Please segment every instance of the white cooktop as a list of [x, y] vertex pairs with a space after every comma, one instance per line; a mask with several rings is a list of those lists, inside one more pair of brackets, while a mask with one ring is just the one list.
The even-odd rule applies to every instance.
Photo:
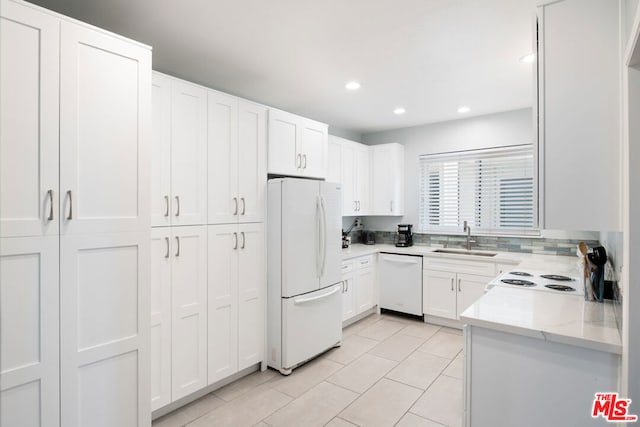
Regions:
[[[563, 274], [558, 274], [551, 271], [542, 271], [522, 270], [516, 267], [501, 274], [488, 284], [487, 290], [496, 286], [535, 291], [541, 291], [559, 294], [584, 296], [584, 283], [580, 278]], [[515, 283], [506, 283], [511, 281]]]

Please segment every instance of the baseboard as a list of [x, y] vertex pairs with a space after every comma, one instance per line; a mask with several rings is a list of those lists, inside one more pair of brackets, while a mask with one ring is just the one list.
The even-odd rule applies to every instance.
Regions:
[[261, 369], [261, 364], [259, 363], [244, 369], [228, 377], [218, 381], [176, 401], [171, 403], [152, 412], [152, 420], [159, 418], [206, 395], [223, 387], [237, 380]]

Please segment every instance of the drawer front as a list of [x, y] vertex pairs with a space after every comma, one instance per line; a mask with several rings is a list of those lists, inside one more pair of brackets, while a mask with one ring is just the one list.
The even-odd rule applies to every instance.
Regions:
[[355, 263], [358, 269], [368, 268], [373, 266], [374, 261], [374, 257], [373, 255], [370, 255], [362, 257], [355, 259]]
[[495, 262], [490, 262], [476, 261], [474, 260], [464, 261], [440, 258], [436, 259], [437, 258], [424, 257], [424, 263], [423, 268], [431, 270], [470, 274], [491, 277], [495, 276]]
[[343, 276], [353, 271], [354, 269], [354, 261], [350, 260], [348, 261], [343, 261], [341, 267], [341, 273]]

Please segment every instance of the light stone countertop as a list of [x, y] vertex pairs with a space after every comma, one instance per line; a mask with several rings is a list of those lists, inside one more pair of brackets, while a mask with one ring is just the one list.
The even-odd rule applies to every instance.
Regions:
[[484, 261], [505, 264], [511, 264], [525, 270], [537, 270], [550, 271], [555, 274], [566, 274], [575, 276], [579, 274], [580, 269], [577, 257], [521, 253], [515, 252], [495, 252], [496, 256], [491, 257], [462, 254], [435, 253], [434, 251], [441, 248], [420, 245], [404, 248], [388, 244], [378, 244], [372, 245], [356, 244], [352, 244], [348, 249], [342, 249], [342, 259], [346, 260], [381, 252], [389, 252], [401, 254], [418, 255], [430, 257], [434, 257], [462, 260]]
[[[621, 354], [621, 341], [614, 314], [612, 302], [599, 303], [586, 301], [581, 296], [560, 294], [502, 287], [494, 287], [486, 294], [461, 314], [461, 321], [468, 324], [506, 332], [618, 354]], [[434, 253], [435, 247], [417, 245], [407, 248], [400, 248], [387, 244], [366, 245], [362, 244], [354, 244], [342, 250], [343, 260], [384, 252], [446, 258], [460, 260], [468, 260], [512, 264], [520, 270], [545, 271], [560, 274], [579, 276], [580, 267], [577, 257], [509, 252], [499, 252], [493, 257], [454, 254]]]
[[494, 287], [460, 315], [460, 319], [467, 324], [510, 333], [617, 354], [622, 352], [621, 338], [617, 328], [612, 302], [601, 303], [586, 301], [581, 296], [560, 294], [502, 287]]

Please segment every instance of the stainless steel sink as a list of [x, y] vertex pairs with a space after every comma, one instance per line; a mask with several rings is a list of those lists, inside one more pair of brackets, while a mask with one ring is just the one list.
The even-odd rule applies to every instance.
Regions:
[[439, 253], [451, 254], [462, 255], [470, 255], [477, 256], [492, 257], [498, 254], [490, 252], [474, 251], [463, 250], [447, 249], [437, 249], [432, 252]]

